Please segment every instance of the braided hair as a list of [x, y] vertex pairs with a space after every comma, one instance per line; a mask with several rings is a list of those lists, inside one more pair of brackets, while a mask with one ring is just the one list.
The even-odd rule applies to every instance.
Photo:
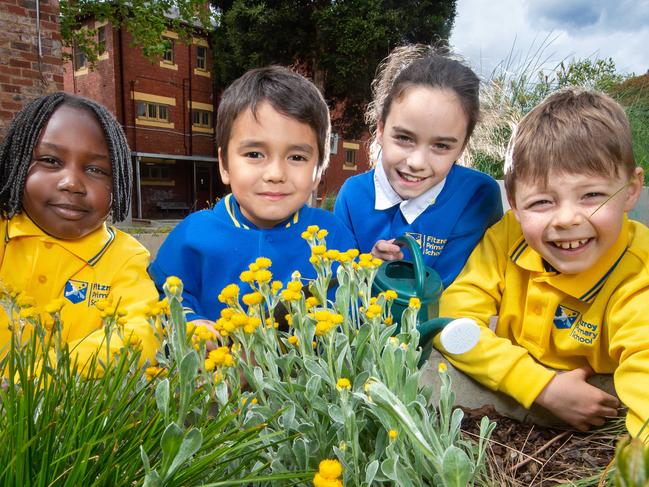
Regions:
[[130, 205], [132, 181], [131, 153], [123, 130], [112, 114], [103, 106], [89, 99], [61, 92], [57, 92], [40, 97], [28, 103], [14, 118], [0, 147], [0, 215], [5, 218], [10, 218], [22, 210], [22, 201], [27, 174], [33, 157], [33, 152], [43, 128], [57, 108], [64, 105], [85, 110], [94, 114], [100, 125], [106, 138], [112, 169], [112, 212], [114, 221], [122, 221], [127, 217]]

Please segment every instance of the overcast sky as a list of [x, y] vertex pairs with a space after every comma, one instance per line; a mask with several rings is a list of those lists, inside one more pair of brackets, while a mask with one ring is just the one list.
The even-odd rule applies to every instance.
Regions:
[[643, 74], [649, 70], [649, 0], [457, 0], [457, 14], [450, 42], [457, 52], [466, 58], [474, 69], [480, 74], [487, 77], [497, 65], [507, 59], [513, 49], [512, 68], [521, 65], [538, 50], [542, 49], [542, 55], [534, 58], [548, 59], [547, 67], [555, 66], [562, 59], [574, 57], [579, 58], [613, 58], [619, 72]]

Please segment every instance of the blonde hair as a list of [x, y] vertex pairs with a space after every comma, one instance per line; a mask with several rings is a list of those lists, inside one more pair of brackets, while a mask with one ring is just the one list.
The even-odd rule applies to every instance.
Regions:
[[505, 186], [510, 202], [515, 200], [515, 181], [547, 184], [550, 172], [598, 175], [616, 175], [625, 174], [631, 177], [636, 167], [632, 146], [630, 126], [623, 108], [608, 95], [596, 91], [570, 87], [555, 92], [528, 113], [520, 122], [511, 137], [505, 167]]

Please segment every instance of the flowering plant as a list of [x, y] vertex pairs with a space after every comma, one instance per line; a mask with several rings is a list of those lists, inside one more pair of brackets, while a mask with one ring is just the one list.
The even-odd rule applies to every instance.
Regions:
[[[437, 410], [430, 403], [432, 391], [420, 386], [418, 334], [415, 321], [420, 303], [414, 298], [403, 315], [399, 333], [391, 315], [391, 303], [397, 297], [393, 290], [371, 297], [372, 282], [382, 261], [354, 250], [342, 251], [326, 248], [326, 231], [313, 225], [302, 236], [311, 247], [311, 261], [318, 275], [306, 287], [297, 273], [286, 286], [272, 280], [272, 262], [260, 257], [240, 277], [253, 291], [240, 297], [238, 285], [230, 284], [218, 297], [226, 306], [216, 324], [222, 347], [228, 344], [236, 366], [226, 370], [221, 387], [237, 390], [241, 385], [239, 371], [247, 385], [243, 394], [248, 400], [240, 412], [240, 420], [258, 424], [270, 435], [284, 430], [293, 436], [289, 442], [268, 447], [272, 470], [316, 469], [319, 460], [335, 456], [336, 465], [322, 462], [313, 480], [316, 486], [327, 485], [466, 485], [477, 477], [484, 461], [485, 442], [494, 426], [484, 419], [480, 443], [476, 445], [461, 438], [459, 428], [463, 412], [451, 408], [453, 398], [448, 376], [441, 370], [443, 382]], [[335, 270], [338, 282], [334, 300], [329, 286]]]

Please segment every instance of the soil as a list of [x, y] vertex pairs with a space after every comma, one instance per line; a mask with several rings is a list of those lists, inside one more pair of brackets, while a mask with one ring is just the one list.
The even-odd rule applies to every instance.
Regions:
[[476, 410], [464, 410], [466, 416], [461, 427], [469, 437], [477, 438], [479, 433], [479, 423], [482, 417], [486, 415], [497, 424], [488, 446], [487, 477], [496, 485], [519, 486], [548, 486], [562, 484], [574, 485], [573, 482], [580, 481], [580, 485], [598, 485], [603, 476], [611, 473], [607, 468], [614, 457], [615, 444], [624, 430], [623, 424], [619, 422], [591, 432], [583, 433], [572, 430], [544, 428], [536, 425], [524, 423], [500, 416], [490, 406]]

